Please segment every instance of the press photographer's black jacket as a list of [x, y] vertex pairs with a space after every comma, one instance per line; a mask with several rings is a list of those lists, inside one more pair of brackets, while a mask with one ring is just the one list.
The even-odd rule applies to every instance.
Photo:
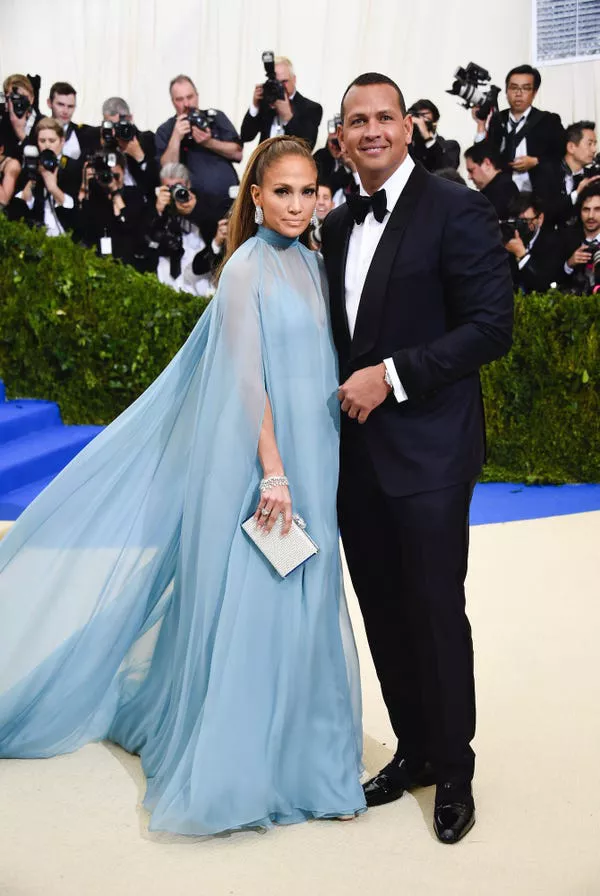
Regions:
[[4, 155], [17, 159], [21, 164], [23, 157], [23, 150], [26, 145], [36, 145], [34, 136], [35, 126], [42, 116], [38, 110], [34, 108], [35, 114], [34, 123], [28, 136], [20, 143], [10, 121], [7, 113], [0, 122], [0, 146], [4, 145]]
[[[70, 209], [62, 206], [53, 205], [57, 219], [65, 231], [74, 230], [76, 223], [77, 198], [80, 185], [80, 167], [78, 163], [69, 158], [62, 156], [57, 176], [57, 184], [62, 191], [73, 199], [74, 207]], [[24, 219], [28, 224], [42, 226], [44, 222], [45, 208], [45, 199], [49, 198], [41, 175], [38, 176], [33, 189], [34, 205], [30, 210], [25, 201], [15, 196], [27, 185], [27, 177], [22, 171], [17, 180], [15, 195], [7, 207], [7, 215], [11, 220]]]
[[509, 207], [511, 202], [519, 197], [519, 191], [516, 185], [512, 179], [512, 175], [510, 171], [501, 171], [480, 191], [484, 195], [493, 206], [496, 211], [499, 220], [503, 220], [509, 217]]
[[[156, 156], [155, 136], [153, 131], [141, 131], [133, 124], [134, 133], [138, 140], [144, 153], [144, 159], [140, 163], [124, 152], [128, 170], [134, 181], [136, 186], [140, 187], [149, 200], [154, 201], [154, 191], [159, 182], [159, 166]], [[101, 128], [84, 125], [80, 125], [77, 131], [77, 135], [82, 151], [82, 156], [88, 156], [101, 150]]]
[[[531, 107], [526, 123], [517, 134], [517, 146], [524, 137], [527, 143], [527, 155], [539, 158], [539, 164], [528, 172], [534, 191], [536, 192], [542, 170], [549, 164], [559, 162], [565, 153], [565, 134], [559, 115]], [[487, 139], [501, 151], [504, 165], [508, 168], [508, 163], [514, 159], [509, 158], [505, 148], [509, 110], [504, 110], [493, 115], [490, 121]]]
[[126, 206], [118, 216], [114, 214], [112, 201], [93, 179], [90, 183], [89, 197], [80, 204], [76, 218], [76, 237], [90, 247], [94, 247], [100, 255], [100, 239], [107, 234], [112, 240], [112, 256], [130, 264], [143, 268], [145, 220], [148, 208], [140, 187], [127, 186], [123, 187], [121, 193]]
[[562, 249], [562, 239], [557, 233], [544, 224], [538, 236], [530, 250], [527, 262], [519, 270], [519, 264], [515, 257], [511, 255], [511, 271], [515, 289], [526, 293], [533, 292], [546, 292], [550, 287], [550, 283], [558, 283], [564, 275], [561, 271], [563, 266]]
[[[321, 121], [323, 112], [322, 106], [306, 98], [297, 91], [291, 101], [293, 116], [283, 128], [285, 134], [300, 137], [307, 141], [312, 150], [316, 142], [319, 125]], [[260, 133], [260, 143], [269, 137], [275, 114], [273, 110], [261, 107], [257, 115], [253, 116], [247, 111], [241, 127], [241, 138], [244, 143], [252, 141]]]

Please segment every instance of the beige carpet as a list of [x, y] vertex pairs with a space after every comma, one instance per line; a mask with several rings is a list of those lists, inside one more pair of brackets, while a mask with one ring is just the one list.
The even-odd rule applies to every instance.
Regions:
[[[600, 512], [473, 529], [468, 603], [475, 636], [479, 711], [476, 790], [478, 822], [464, 842], [451, 848], [437, 843], [431, 829], [433, 789], [423, 790], [350, 822], [317, 822], [259, 833], [245, 833], [206, 840], [147, 834], [147, 815], [138, 808], [144, 786], [138, 761], [114, 746], [92, 745], [76, 754], [43, 761], [7, 761], [0, 763], [0, 895], [5, 896], [180, 896], [326, 896], [361, 894], [384, 896], [598, 896], [600, 889], [600, 620], [599, 572]], [[366, 765], [372, 772], [387, 760], [392, 740], [354, 601], [350, 598], [363, 662]]]

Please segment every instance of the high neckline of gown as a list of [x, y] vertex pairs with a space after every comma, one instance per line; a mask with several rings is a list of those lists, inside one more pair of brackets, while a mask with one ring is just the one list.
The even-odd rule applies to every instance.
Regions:
[[284, 249], [299, 243], [299, 237], [287, 237], [263, 225], [258, 227], [257, 236], [269, 244], [278, 248]]

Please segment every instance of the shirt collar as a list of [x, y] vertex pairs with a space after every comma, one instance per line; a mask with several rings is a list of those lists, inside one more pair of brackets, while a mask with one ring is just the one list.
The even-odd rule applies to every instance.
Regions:
[[531, 111], [532, 107], [530, 106], [521, 116], [518, 120], [514, 118], [512, 111], [509, 110], [509, 120], [518, 125], [519, 127], [522, 123], [526, 121]]
[[[380, 189], [386, 190], [387, 209], [389, 214], [393, 210], [415, 166], [414, 161], [407, 152], [405, 159], [382, 186]], [[368, 195], [361, 182], [360, 185], [360, 194], [364, 196]]]

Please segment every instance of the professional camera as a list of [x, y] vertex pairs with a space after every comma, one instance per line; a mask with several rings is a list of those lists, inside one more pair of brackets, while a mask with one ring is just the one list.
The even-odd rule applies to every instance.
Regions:
[[100, 128], [101, 144], [106, 151], [113, 152], [119, 148], [115, 134], [115, 125], [110, 121], [104, 120], [101, 124]]
[[596, 176], [600, 176], [600, 153], [595, 156], [595, 157], [592, 163], [583, 169], [583, 178], [591, 178]]
[[263, 103], [270, 108], [276, 101], [285, 99], [286, 95], [284, 85], [276, 78], [275, 69], [275, 57], [273, 51], [266, 51], [262, 53], [262, 59], [267, 79], [263, 86]]
[[407, 111], [408, 115], [409, 113], [413, 119], [418, 118], [424, 121], [427, 130], [432, 136], [435, 132], [437, 126], [435, 122], [423, 117], [418, 111], [419, 107], [417, 106], [411, 106]]
[[133, 123], [125, 116], [121, 115], [118, 121], [114, 125], [114, 135], [116, 139], [126, 142], [130, 142], [134, 137], [135, 131]]
[[333, 119], [328, 120], [327, 124], [328, 134], [331, 138], [329, 142], [337, 149], [340, 150], [340, 145], [337, 136], [331, 137], [331, 135], [337, 135], [338, 126], [342, 124], [341, 115], [336, 114]]
[[505, 244], [514, 238], [515, 230], [518, 233], [525, 247], [527, 247], [534, 234], [530, 231], [528, 222], [518, 217], [509, 219], [499, 220], [503, 244]]
[[11, 100], [14, 113], [17, 118], [22, 119], [28, 112], [32, 105], [28, 97], [19, 93], [14, 89], [7, 98]]
[[160, 256], [174, 256], [183, 254], [183, 238], [180, 223], [178, 219], [172, 215], [167, 214], [163, 214], [155, 223], [151, 230], [150, 234], [146, 237], [149, 248], [157, 251]]
[[191, 197], [191, 193], [188, 188], [181, 184], [175, 184], [168, 187], [172, 200], [179, 203], [187, 203]]
[[57, 169], [60, 165], [60, 161], [52, 150], [48, 149], [44, 149], [39, 156], [39, 164], [46, 170], [51, 172]]
[[499, 87], [490, 83], [492, 77], [488, 71], [471, 61], [466, 68], [458, 67], [455, 73], [455, 80], [447, 93], [457, 96], [464, 100], [464, 108], [479, 107], [475, 117], [484, 122], [491, 111], [497, 110], [498, 106]]
[[93, 155], [91, 159], [91, 164], [94, 173], [94, 177], [98, 184], [105, 188], [111, 184], [114, 178], [114, 174], [113, 169], [118, 161], [114, 152], [100, 152]]
[[190, 109], [187, 116], [189, 124], [202, 130], [207, 130], [213, 125], [217, 117], [217, 111], [213, 109], [202, 110], [198, 109]]
[[28, 180], [33, 180], [37, 178], [38, 173], [39, 151], [36, 146], [26, 145], [23, 150], [22, 170]]

